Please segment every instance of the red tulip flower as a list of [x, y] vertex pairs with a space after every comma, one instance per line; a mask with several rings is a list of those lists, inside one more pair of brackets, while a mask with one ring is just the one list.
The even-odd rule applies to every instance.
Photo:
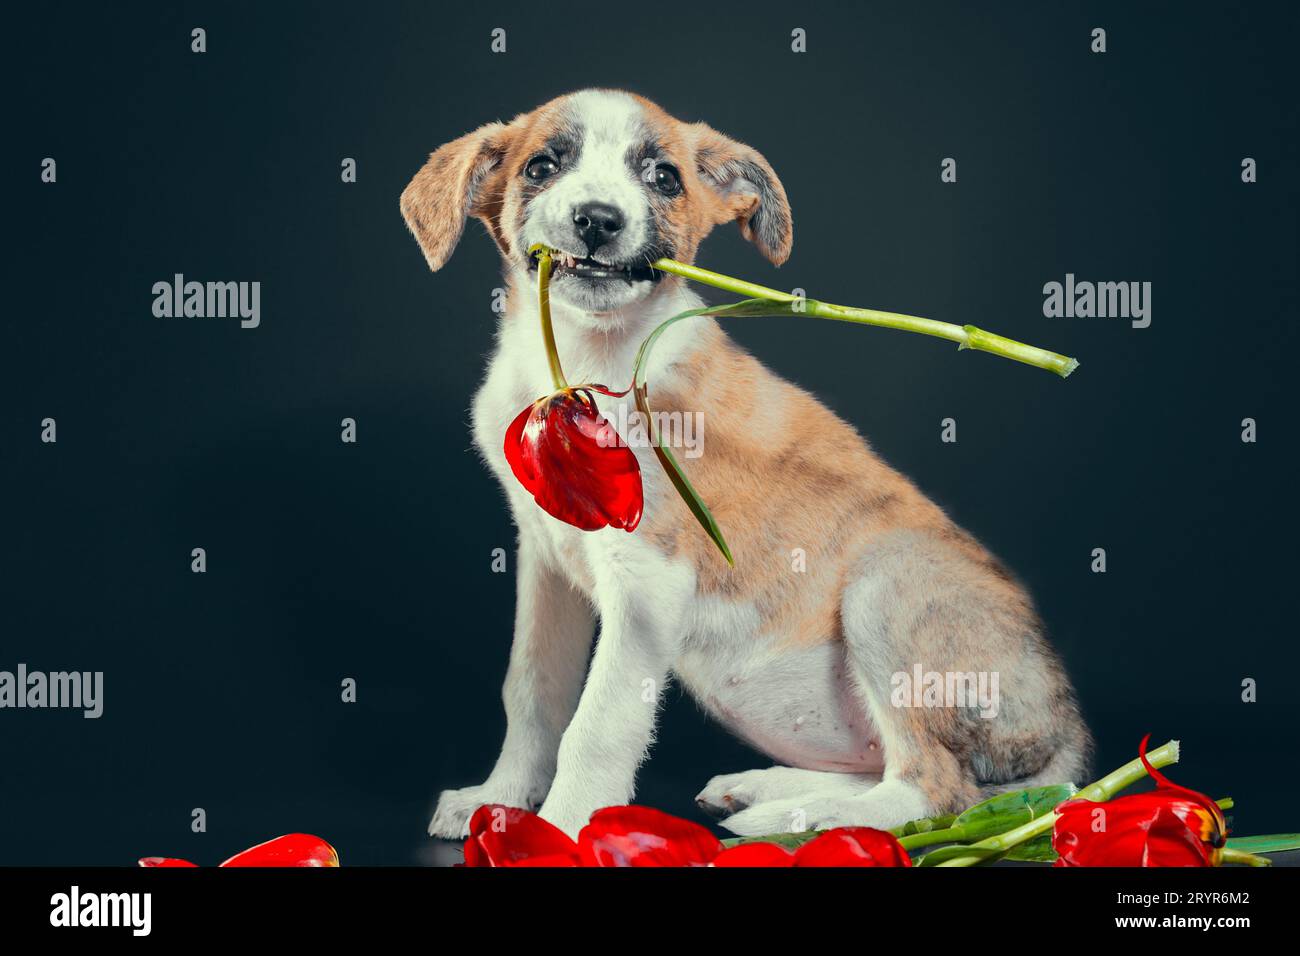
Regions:
[[270, 840], [235, 855], [218, 865], [222, 867], [339, 867], [339, 859], [336, 850], [326, 841], [308, 834], [291, 834]]
[[1126, 795], [1100, 803], [1075, 799], [1058, 806], [1052, 844], [1058, 855], [1056, 867], [1202, 867], [1219, 865], [1228, 829], [1221, 809], [1207, 795], [1173, 784], [1146, 760], [1147, 736], [1140, 745], [1140, 757], [1149, 775], [1158, 783], [1154, 791]]
[[720, 867], [911, 866], [909, 855], [890, 833], [863, 827], [842, 828], [822, 834], [793, 853], [772, 843], [750, 842], [727, 848], [708, 830], [697, 824], [644, 806], [615, 806], [596, 811], [576, 841], [530, 811], [487, 804], [476, 811], [470, 821], [470, 835], [465, 844], [466, 867], [546, 866], [581, 867]]
[[489, 803], [476, 810], [470, 821], [470, 834], [465, 844], [465, 865], [469, 867], [557, 866], [570, 867], [579, 865], [577, 844], [563, 832], [531, 811]]
[[[234, 855], [218, 866], [223, 867], [339, 867], [339, 858], [337, 852], [328, 842], [309, 834], [290, 834], [270, 840]], [[138, 861], [139, 866], [157, 868], [182, 867], [196, 867], [194, 863], [182, 859], [155, 857], [145, 857]]]
[[795, 852], [793, 865], [797, 867], [908, 867], [912, 865], [909, 855], [896, 838], [888, 832], [866, 827], [841, 827], [826, 832], [802, 846]]
[[639, 806], [617, 806], [598, 810], [579, 834], [578, 845], [581, 862], [583, 866], [631, 867], [708, 866], [723, 851], [722, 844], [712, 833], [702, 826], [651, 808]]
[[597, 408], [593, 391], [616, 397], [624, 395], [593, 384], [570, 386], [565, 377], [555, 341], [549, 301], [550, 249], [537, 243], [528, 252], [537, 256], [539, 307], [542, 336], [554, 390], [519, 413], [505, 433], [504, 452], [513, 474], [549, 515], [588, 532], [611, 526], [633, 532], [641, 517], [644, 498], [637, 459]]
[[197, 864], [191, 862], [183, 859], [174, 858], [152, 857], [145, 857], [138, 860], [139, 867], [154, 868], [197, 868]]
[[505, 436], [504, 451], [514, 475], [547, 513], [586, 532], [610, 526], [632, 532], [641, 518], [643, 503], [641, 475], [636, 457], [598, 410], [591, 390], [606, 391], [597, 385], [563, 389], [526, 407], [510, 425]]
[[736, 845], [725, 849], [713, 859], [711, 866], [721, 868], [744, 867], [791, 867], [795, 865], [795, 855], [775, 844], [764, 842], [750, 842]]
[[471, 867], [534, 866], [595, 867], [708, 866], [722, 850], [722, 844], [706, 828], [647, 807], [619, 806], [602, 809], [593, 814], [576, 843], [556, 827], [529, 811], [497, 805], [485, 805], [475, 812], [470, 821], [470, 835], [465, 844], [465, 865]]

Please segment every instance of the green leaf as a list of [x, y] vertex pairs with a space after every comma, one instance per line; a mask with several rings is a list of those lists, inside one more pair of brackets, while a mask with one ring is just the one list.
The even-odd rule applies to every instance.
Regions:
[[697, 521], [722, 553], [729, 565], [734, 566], [734, 560], [720, 528], [709, 509], [693, 486], [670, 450], [660, 443], [646, 394], [642, 387], [634, 391], [635, 404], [645, 418], [654, 451], [671, 482]]
[[974, 841], [1005, 832], [1051, 812], [1061, 803], [1075, 795], [1077, 788], [1072, 784], [1066, 783], [1003, 793], [975, 805], [958, 816], [953, 826], [962, 830], [965, 840]]
[[1015, 846], [1008, 853], [1006, 858], [1010, 860], [1033, 862], [1055, 862], [1058, 856], [1052, 845], [1052, 833], [1046, 833]]

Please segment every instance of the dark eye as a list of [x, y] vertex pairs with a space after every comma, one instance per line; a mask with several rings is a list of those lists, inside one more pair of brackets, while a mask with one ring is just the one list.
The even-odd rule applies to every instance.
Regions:
[[530, 160], [525, 167], [524, 173], [530, 180], [540, 181], [555, 175], [559, 170], [559, 163], [549, 156], [539, 155]]
[[655, 168], [654, 181], [655, 187], [663, 194], [667, 196], [674, 196], [681, 192], [682, 188], [678, 172], [673, 166], [665, 164], [660, 164]]

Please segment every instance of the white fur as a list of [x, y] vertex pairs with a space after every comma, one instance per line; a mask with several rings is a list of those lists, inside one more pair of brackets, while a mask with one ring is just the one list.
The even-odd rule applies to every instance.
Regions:
[[876, 732], [850, 678], [841, 642], [826, 642], [805, 648], [792, 647], [778, 634], [766, 634], [754, 608], [714, 598], [696, 598], [676, 671], [689, 692], [715, 717], [756, 748], [781, 762], [809, 769], [841, 772], [881, 772], [884, 766]]
[[582, 149], [576, 164], [561, 174], [553, 185], [530, 203], [523, 229], [525, 245], [541, 242], [580, 258], [587, 251], [571, 238], [573, 210], [584, 202], [594, 201], [609, 203], [623, 211], [626, 221], [615, 248], [595, 256], [603, 261], [614, 262], [639, 250], [651, 238], [650, 206], [643, 186], [627, 168], [627, 151], [636, 142], [640, 121], [640, 106], [628, 94], [585, 91], [567, 98], [565, 111], [579, 117], [584, 129]]

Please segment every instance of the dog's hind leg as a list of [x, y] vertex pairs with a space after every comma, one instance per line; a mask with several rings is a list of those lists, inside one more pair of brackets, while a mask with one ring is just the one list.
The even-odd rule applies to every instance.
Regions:
[[857, 793], [829, 790], [810, 792], [797, 797], [778, 799], [756, 804], [720, 822], [720, 826], [740, 836], [750, 836], [832, 829], [843, 826], [869, 826], [885, 829], [929, 815], [928, 804], [922, 792], [907, 781], [886, 779]]
[[897, 532], [873, 542], [843, 596], [842, 617], [849, 669], [880, 738], [885, 760], [884, 782], [864, 794], [818, 800], [802, 808], [808, 829], [858, 825], [887, 829], [921, 817], [960, 811], [982, 800], [987, 786], [1020, 779], [1069, 773], [1079, 762], [1079, 745], [1086, 737], [1068, 681], [1041, 634], [1041, 625], [1026, 595], [987, 553], [957, 529]]

